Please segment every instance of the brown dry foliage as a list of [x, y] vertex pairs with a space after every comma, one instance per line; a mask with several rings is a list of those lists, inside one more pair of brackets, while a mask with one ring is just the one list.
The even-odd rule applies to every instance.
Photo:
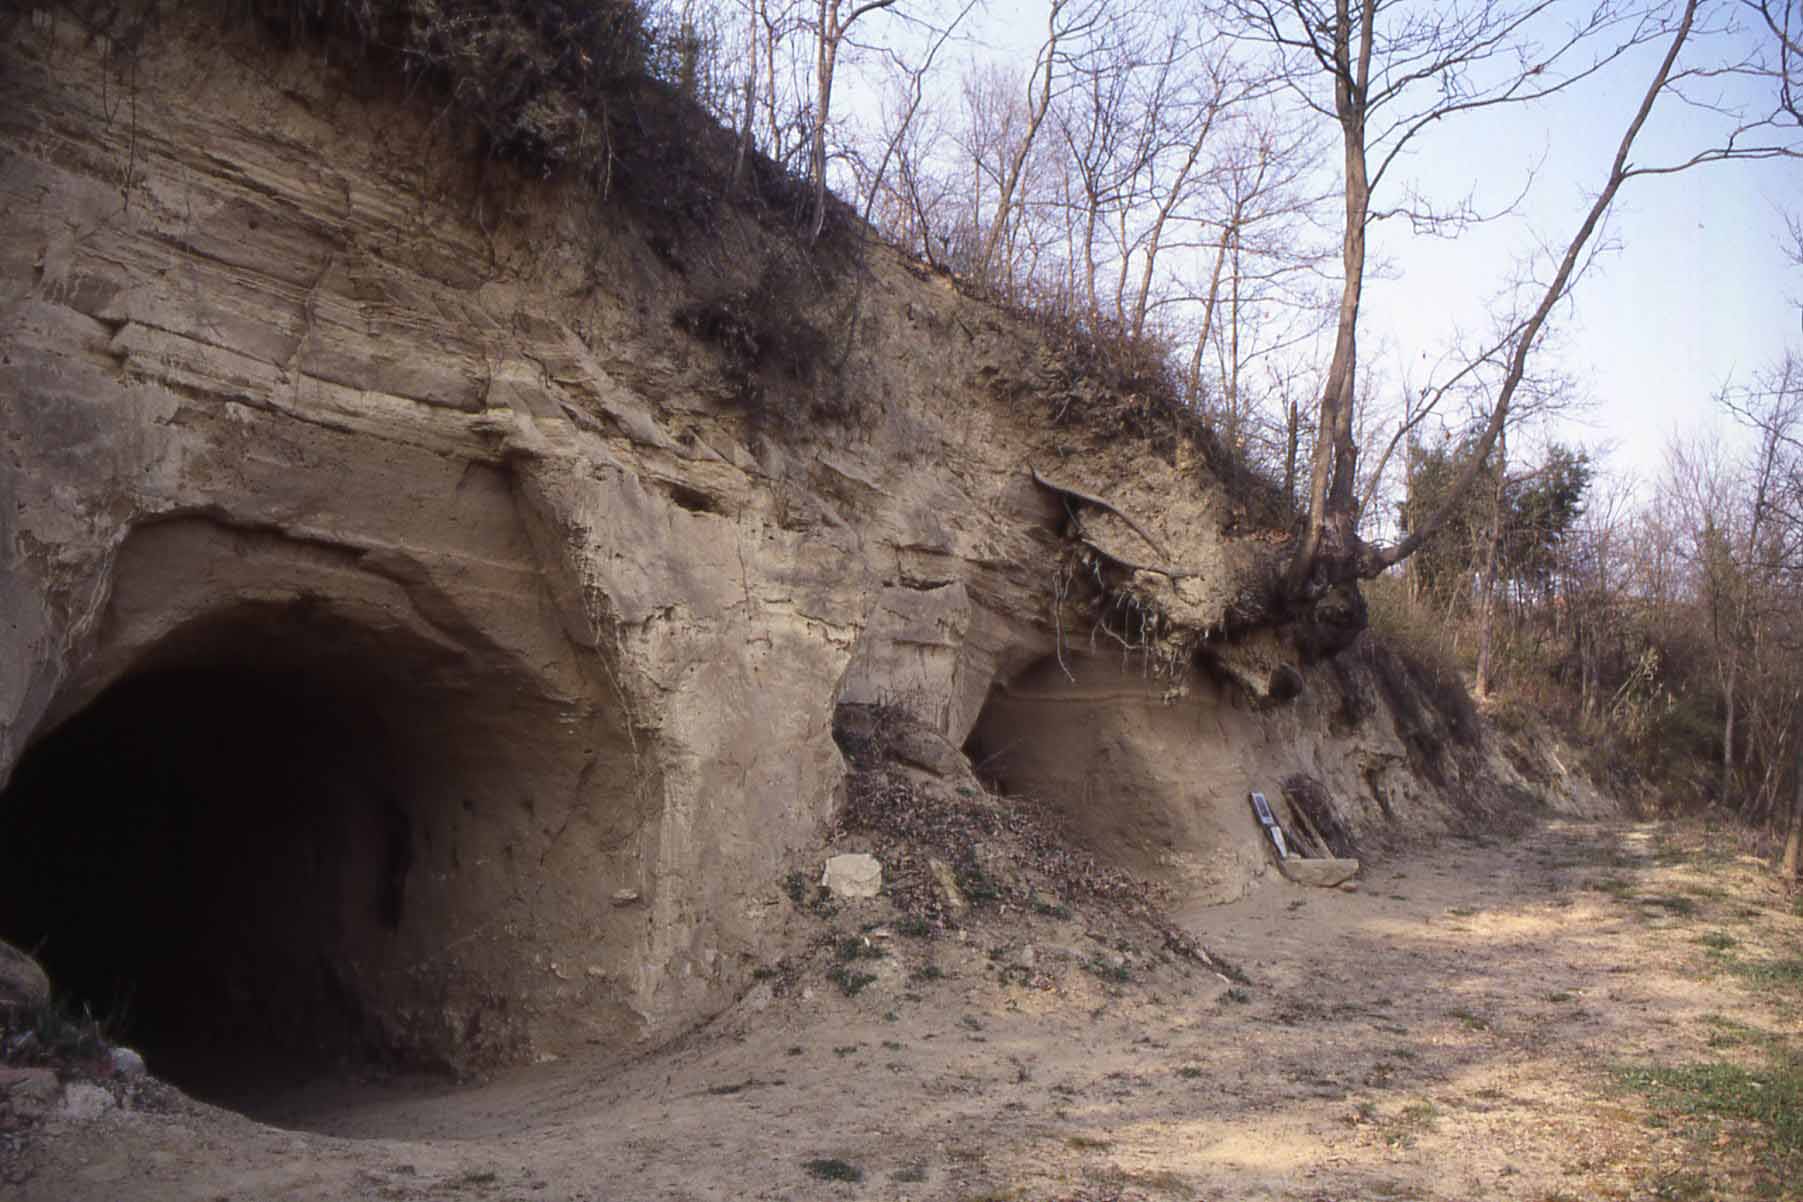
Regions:
[[1213, 957], [1163, 915], [1164, 888], [1103, 863], [1076, 842], [1054, 809], [1030, 798], [994, 795], [972, 788], [956, 790], [937, 781], [922, 783], [900, 767], [895, 754], [896, 739], [913, 718], [899, 705], [881, 705], [862, 708], [861, 722], [845, 722], [843, 711], [835, 723], [835, 737], [850, 763], [845, 804], [836, 820], [837, 833], [857, 832], [871, 837], [884, 864], [892, 901], [906, 916], [940, 931], [957, 925], [935, 883], [928, 862], [936, 858], [950, 864], [973, 907], [1000, 901], [1024, 908], [1045, 908], [1051, 896], [1066, 902], [1100, 903], [1155, 930], [1167, 950], [1240, 979], [1236, 968]]
[[[744, 191], [728, 198], [738, 139], [675, 83], [680, 36], [651, 26], [637, 0], [206, 0], [226, 29], [248, 25], [283, 47], [311, 46], [323, 70], [342, 71], [365, 91], [387, 87], [392, 94], [426, 102], [466, 138], [473, 154], [511, 163], [526, 176], [574, 176], [638, 212], [711, 230], [728, 200], [759, 217], [797, 228], [808, 211], [808, 187], [762, 155], [750, 155]], [[91, 39], [105, 38], [111, 60], [122, 68], [179, 7], [170, 0], [62, 0], [48, 5], [54, 20], [75, 22]], [[0, 0], [0, 29], [10, 28], [39, 5]], [[840, 241], [852, 225], [842, 205], [834, 207], [827, 233]]]
[[1009, 299], [969, 277], [953, 277], [961, 292], [1004, 310], [1037, 330], [1045, 348], [1046, 379], [1029, 392], [1046, 410], [1051, 424], [1104, 445], [1124, 440], [1137, 443], [1172, 465], [1185, 455], [1197, 466], [1204, 483], [1215, 482], [1239, 502], [1235, 519], [1260, 530], [1289, 530], [1301, 517], [1285, 489], [1222, 439], [1202, 411], [1186, 402], [1170, 345], [1153, 333], [1135, 335], [1111, 317], [1082, 314], [1056, 296]]

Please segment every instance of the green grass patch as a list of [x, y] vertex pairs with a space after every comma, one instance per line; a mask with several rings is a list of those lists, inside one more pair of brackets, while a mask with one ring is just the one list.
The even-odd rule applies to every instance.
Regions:
[[1767, 990], [1803, 991], [1803, 955], [1769, 960], [1750, 960], [1730, 955], [1719, 955], [1722, 968], [1753, 986]]
[[1750, 1124], [1760, 1128], [1760, 1139], [1743, 1138], [1735, 1142], [1758, 1160], [1755, 1171], [1782, 1181], [1795, 1181], [1803, 1171], [1803, 1059], [1793, 1052], [1773, 1046], [1762, 1067], [1754, 1068], [1719, 1061], [1675, 1067], [1635, 1066], [1617, 1069], [1617, 1080], [1625, 1087], [1645, 1095], [1662, 1118], [1683, 1122], [1692, 1138], [1713, 1143], [1723, 1123]]

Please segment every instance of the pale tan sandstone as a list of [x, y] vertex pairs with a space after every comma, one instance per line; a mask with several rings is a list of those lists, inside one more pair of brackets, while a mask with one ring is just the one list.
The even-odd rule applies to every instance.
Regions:
[[[968, 775], [957, 754], [975, 731], [979, 775], [1054, 799], [1109, 856], [1215, 896], [1237, 896], [1264, 867], [1242, 795], [1292, 769], [1322, 776], [1358, 832], [1406, 818], [1442, 830], [1463, 820], [1438, 783], [1424, 782], [1381, 706], [1357, 730], [1332, 728], [1339, 686], [1317, 669], [1298, 705], [1264, 709], [1266, 684], [1298, 658], [1286, 633], [1220, 632], [1271, 560], [1270, 540], [1233, 535], [1234, 507], [1182, 446], [1170, 456], [1048, 423], [1052, 397], [1081, 406], [1031, 330], [880, 248], [795, 301], [838, 357], [812, 379], [766, 379], [765, 409], [805, 414], [825, 400], [850, 420], [770, 422], [745, 411], [712, 347], [677, 328], [682, 305], [744, 286], [797, 251], [728, 208], [678, 272], [653, 250], [647, 218], [573, 184], [520, 179], [461, 155], [420, 107], [364, 93], [311, 56], [170, 14], [138, 51], [128, 122], [99, 49], [68, 23], [14, 28], [0, 57], [0, 784], [19, 773], [22, 754], [119, 697], [108, 739], [164, 739], [204, 775], [211, 728], [281, 761], [263, 781], [245, 773], [242, 814], [289, 813], [267, 845], [216, 830], [222, 897], [272, 884], [278, 907], [220, 906], [263, 916], [255, 946], [304, 950], [268, 968], [298, 1022], [330, 1004], [354, 1009], [361, 1040], [458, 1069], [661, 1038], [732, 1002], [787, 909], [779, 880], [823, 831], [845, 768], [831, 730], [840, 703], [903, 705], [932, 734], [912, 754], [936, 774]], [[1181, 572], [1130, 571], [1121, 587], [1170, 620], [1138, 660], [1058, 608], [1072, 536], [1132, 563], [1149, 558], [1142, 532], [1034, 482], [1034, 466], [1135, 516]]]

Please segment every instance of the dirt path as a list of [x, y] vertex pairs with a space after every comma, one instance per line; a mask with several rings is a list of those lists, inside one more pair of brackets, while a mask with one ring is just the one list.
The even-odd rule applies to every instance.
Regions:
[[[1522, 1199], [1803, 1197], [1803, 1165], [1779, 1136], [1783, 1110], [1763, 1124], [1734, 1118], [1733, 1098], [1763, 1103], [1796, 1086], [1767, 1072], [1803, 1041], [1803, 917], [1721, 838], [1643, 826], [1553, 825], [1507, 845], [1456, 844], [1370, 868], [1356, 893], [1312, 891], [1272, 879], [1239, 903], [1181, 913], [1181, 924], [1246, 970], [1251, 983], [1238, 986], [1154, 948], [1106, 947], [1075, 921], [1043, 914], [976, 928], [966, 941], [874, 937], [890, 950], [854, 998], [813, 973], [776, 998], [767, 987], [678, 1047], [624, 1067], [562, 1063], [439, 1096], [334, 1093], [286, 1100], [284, 1118], [311, 1131], [281, 1131], [181, 1099], [163, 1112], [121, 1111], [48, 1123], [26, 1149], [20, 1199], [1075, 1199]], [[1681, 1080], [1654, 1070], [1715, 1065]]]

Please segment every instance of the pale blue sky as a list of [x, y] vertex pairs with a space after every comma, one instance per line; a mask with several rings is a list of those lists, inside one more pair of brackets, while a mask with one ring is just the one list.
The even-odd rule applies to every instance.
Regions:
[[[1607, 229], [1613, 247], [1581, 282], [1542, 361], [1571, 374], [1596, 406], [1586, 419], [1564, 423], [1556, 437], [1616, 447], [1607, 463], [1619, 475], [1642, 482], [1656, 475], [1672, 432], [1691, 433], [1719, 418], [1712, 397], [1728, 380], [1742, 381], [1790, 349], [1803, 350], [1796, 302], [1803, 297], [1803, 272], [1783, 254], [1784, 212], [1803, 210], [1803, 163], [1792, 161], [1710, 164], [1679, 175], [1633, 179], [1619, 192]], [[1432, 355], [1458, 323], [1479, 330], [1486, 296], [1539, 237], [1562, 247], [1583, 217], [1645, 86], [1653, 55], [1650, 47], [1568, 97], [1450, 126], [1410, 160], [1409, 170], [1431, 194], [1454, 198], [1478, 183], [1480, 201], [1501, 205], [1514, 196], [1528, 167], [1545, 159], [1519, 217], [1468, 232], [1456, 241], [1410, 236], [1406, 228], [1382, 228], [1374, 241], [1396, 273], [1370, 289], [1365, 330], [1373, 350], [1382, 342], [1401, 363]], [[1711, 118], [1666, 99], [1643, 134], [1633, 161], [1670, 161], [1707, 142]]]
[[[1711, 398], [1728, 380], [1742, 381], [1790, 349], [1803, 351], [1797, 303], [1803, 296], [1803, 272], [1783, 254], [1784, 214], [1803, 212], [1803, 162], [1713, 164], [1684, 174], [1632, 180], [1619, 195], [1607, 228], [1613, 246], [1580, 284], [1536, 366], [1572, 376], [1593, 405], [1587, 416], [1551, 427], [1550, 436], [1612, 451], [1605, 461], [1613, 474], [1644, 484], [1657, 476], [1672, 432], [1692, 432], [1721, 419]], [[1474, 337], [1486, 330], [1488, 303], [1541, 241], [1561, 251], [1587, 209], [1664, 45], [1643, 47], [1567, 95], [1531, 106], [1511, 106], [1449, 120], [1421, 139], [1388, 188], [1411, 182], [1429, 196], [1448, 203], [1474, 191], [1480, 210], [1505, 204], [1520, 192], [1529, 168], [1539, 165], [1534, 187], [1515, 214], [1450, 239], [1412, 235], [1404, 222], [1381, 223], [1373, 232], [1371, 261], [1387, 269], [1367, 290], [1362, 326], [1361, 358], [1381, 372], [1379, 403], [1393, 404], [1405, 378], [1418, 383], [1461, 329]], [[1026, 71], [1044, 34], [1046, 0], [993, 0], [965, 27], [974, 42], [946, 58], [1002, 57]], [[1711, 118], [1666, 99], [1643, 134], [1636, 162], [1667, 161], [1707, 142]], [[955, 89], [956, 69], [940, 74], [939, 88]], [[1326, 166], [1338, 168], [1331, 142]]]

